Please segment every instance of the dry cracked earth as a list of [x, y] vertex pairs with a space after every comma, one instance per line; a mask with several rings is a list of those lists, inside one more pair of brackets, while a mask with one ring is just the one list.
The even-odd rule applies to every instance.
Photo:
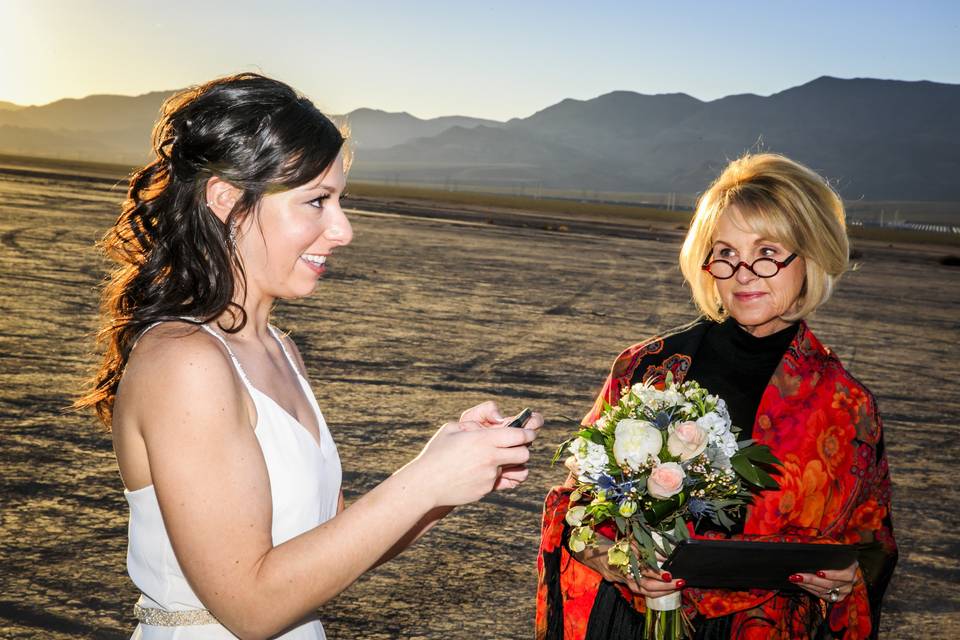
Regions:
[[[578, 417], [588, 408], [613, 356], [625, 345], [692, 319], [694, 312], [674, 261], [682, 239], [678, 229], [631, 227], [593, 232], [584, 224], [553, 233], [533, 219], [499, 214], [479, 222], [355, 211], [356, 241], [333, 259], [331, 272], [310, 298], [279, 304], [274, 322], [289, 331], [302, 349], [314, 388], [341, 452], [348, 502], [376, 484], [418, 451], [435, 427], [481, 399], [495, 398], [507, 412], [529, 405], [548, 418], [541, 439], [534, 445], [531, 478], [519, 489], [458, 510], [403, 556], [364, 577], [320, 611], [330, 638], [524, 638], [532, 635], [539, 513], [542, 496], [564, 474], [548, 460], [569, 429], [560, 416]], [[40, 173], [2, 171], [0, 179], [0, 638], [126, 638], [133, 628], [131, 608], [138, 595], [125, 573], [126, 507], [108, 436], [88, 416], [64, 411], [92, 364], [92, 334], [96, 325], [97, 289], [106, 267], [92, 245], [113, 220], [124, 189], [109, 183]], [[810, 324], [880, 400], [895, 489], [895, 522], [902, 557], [884, 604], [883, 638], [960, 638], [960, 525], [956, 468], [960, 445], [960, 269], [938, 263], [948, 249], [860, 244], [860, 268], [846, 277], [834, 298]]]

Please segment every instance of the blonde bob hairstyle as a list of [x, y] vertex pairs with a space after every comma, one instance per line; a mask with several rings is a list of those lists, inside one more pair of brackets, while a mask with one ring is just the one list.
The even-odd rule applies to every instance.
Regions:
[[791, 322], [807, 317], [828, 300], [840, 276], [849, 268], [849, 245], [846, 232], [844, 207], [839, 197], [823, 178], [803, 165], [777, 154], [749, 154], [731, 162], [700, 198], [680, 255], [681, 271], [692, 290], [694, 302], [705, 315], [720, 322], [728, 315], [723, 309], [714, 278], [701, 268], [713, 249], [714, 235], [720, 217], [731, 207], [736, 207], [749, 231], [780, 244], [805, 259], [805, 280], [793, 309], [781, 319]]

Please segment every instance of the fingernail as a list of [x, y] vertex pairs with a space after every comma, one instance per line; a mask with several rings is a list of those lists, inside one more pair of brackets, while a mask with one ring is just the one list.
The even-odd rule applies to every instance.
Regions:
[[672, 577], [671, 573], [664, 571], [666, 572], [662, 572], [661, 579], [666, 582], [672, 581]]
[[825, 572], [821, 570], [820, 571], [816, 571], [816, 575], [821, 578], [826, 578]]
[[685, 580], [683, 579], [678, 579], [676, 583], [676, 588], [679, 590], [684, 588], [686, 584]]
[[793, 583], [801, 583], [803, 582], [803, 578], [801, 575], [797, 574], [792, 574], [794, 575], [789, 576], [789, 581]]

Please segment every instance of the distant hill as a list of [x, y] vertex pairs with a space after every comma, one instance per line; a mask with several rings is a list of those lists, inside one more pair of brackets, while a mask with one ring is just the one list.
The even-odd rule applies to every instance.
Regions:
[[[770, 96], [736, 95], [705, 103], [684, 94], [652, 95], [618, 91], [587, 101], [566, 100], [526, 118], [511, 120], [503, 127], [526, 142], [524, 169], [510, 181], [515, 185], [536, 182], [553, 188], [694, 193], [703, 190], [726, 162], [749, 150], [778, 151], [805, 163], [829, 178], [844, 196], [852, 199], [887, 200], [960, 200], [960, 90], [960, 86], [934, 83], [824, 77]], [[423, 181], [470, 183], [472, 168], [516, 161], [516, 149], [497, 146], [488, 127], [455, 133], [449, 131], [434, 138], [363, 154], [355, 166], [355, 177], [379, 178], [416, 173]]]
[[[564, 100], [525, 118], [514, 118], [507, 123], [457, 116], [421, 120], [409, 114], [360, 109], [335, 118], [348, 121], [357, 152], [351, 176], [357, 179], [491, 187], [506, 190], [530, 186], [565, 190], [692, 194], [703, 190], [726, 162], [748, 151], [772, 151], [786, 154], [821, 172], [850, 200], [960, 201], [960, 85], [919, 82], [823, 77], [769, 96], [735, 95], [704, 102], [685, 94], [647, 95], [620, 90], [589, 100]], [[96, 96], [35, 107], [0, 106], [0, 152], [140, 163], [146, 156], [150, 128], [168, 91], [134, 97]]]
[[[163, 102], [174, 91], [162, 91], [138, 96], [96, 95], [80, 99], [63, 99], [46, 105], [23, 107], [7, 102], [0, 102], [0, 152], [19, 154], [114, 162], [141, 163], [148, 157], [150, 132]], [[424, 137], [434, 136], [452, 127], [468, 127], [503, 124], [496, 121], [457, 116], [421, 119], [406, 113], [392, 113], [371, 109], [358, 109], [347, 114], [332, 116], [336, 121], [349, 123], [351, 139], [357, 149], [383, 149]]]
[[350, 137], [357, 149], [383, 149], [406, 143], [417, 138], [433, 137], [453, 127], [471, 128], [482, 125], [495, 126], [502, 124], [496, 121], [457, 116], [450, 116], [431, 119], [420, 119], [405, 112], [399, 113], [391, 113], [374, 109], [360, 108], [340, 117], [348, 122], [350, 129]]

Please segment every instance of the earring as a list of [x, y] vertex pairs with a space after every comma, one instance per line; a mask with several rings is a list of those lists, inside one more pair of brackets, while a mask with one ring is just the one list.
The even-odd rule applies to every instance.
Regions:
[[237, 225], [235, 221], [229, 223], [228, 241], [231, 248], [235, 248], [236, 244], [236, 233]]

